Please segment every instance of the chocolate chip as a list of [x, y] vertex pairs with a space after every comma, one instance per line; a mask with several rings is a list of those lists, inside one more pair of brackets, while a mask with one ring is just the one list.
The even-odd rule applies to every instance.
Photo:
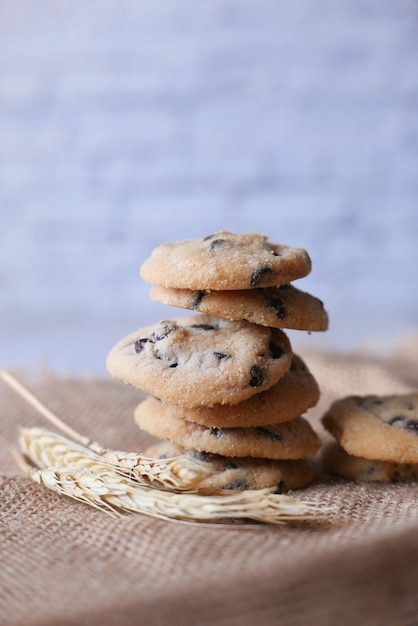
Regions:
[[222, 434], [222, 430], [215, 427], [210, 427], [210, 433], [216, 437], [220, 437]]
[[[165, 338], [180, 327], [174, 322], [170, 321], [161, 321], [162, 328], [157, 331], [153, 332], [149, 338], [143, 338], [136, 340], [134, 346], [137, 353], [141, 352], [144, 348], [145, 344], [149, 342], [154, 344], [159, 341]], [[162, 358], [156, 352], [155, 357], [158, 358]]]
[[271, 355], [273, 359], [278, 359], [285, 354], [284, 350], [280, 347], [273, 343], [270, 343], [270, 349]]
[[250, 484], [244, 479], [240, 478], [237, 478], [237, 479], [228, 484], [223, 487], [223, 489], [237, 490], [242, 491], [246, 490], [250, 488]]
[[[403, 426], [404, 421], [405, 423], [405, 418], [402, 416], [393, 416], [388, 422], [387, 421], [388, 425], [392, 426], [400, 422], [401, 422]], [[381, 404], [381, 401], [380, 402]]]
[[265, 249], [269, 252], [274, 256], [280, 256], [279, 252], [276, 251], [271, 244], [266, 243], [265, 245]]
[[279, 481], [276, 486], [276, 487], [273, 492], [273, 493], [278, 494], [282, 493], [284, 491], [284, 487], [285, 487], [284, 481]]
[[[167, 354], [166, 354], [164, 350], [161, 351], [156, 348], [155, 350], [154, 348], [154, 358], [158, 359], [159, 360], [165, 361], [168, 363], [174, 358], [172, 357], [171, 357]], [[179, 364], [175, 361], [174, 361], [168, 366], [171, 368], [176, 368]]]
[[216, 239], [211, 242], [209, 250], [211, 251], [215, 251], [215, 252], [222, 249], [226, 249], [230, 248], [232, 244], [228, 241], [224, 239]]
[[192, 301], [192, 308], [195, 309], [199, 306], [206, 294], [205, 291], [197, 291], [196, 293], [195, 291], [194, 297]]
[[397, 425], [403, 428], [408, 431], [412, 432], [418, 435], [418, 420], [410, 419], [409, 420], [404, 416], [398, 415], [391, 418], [387, 423], [391, 426]]
[[268, 306], [274, 311], [278, 319], [282, 320], [285, 318], [286, 312], [285, 306], [283, 302], [280, 298], [273, 298], [275, 299], [271, 300]]
[[195, 325], [191, 325], [190, 327], [195, 329], [208, 331], [211, 330], [216, 330], [216, 327], [212, 325], [208, 324], [193, 324]]
[[264, 369], [260, 366], [256, 364], [250, 368], [250, 373], [251, 377], [250, 382], [250, 386], [254, 387], [258, 387], [262, 385], [266, 382], [266, 373]]
[[203, 238], [203, 241], [208, 241], [214, 237], [215, 237], [215, 234], [212, 234]]
[[406, 423], [406, 429], [409, 431], [413, 432], [413, 433], [418, 435], [418, 421], [416, 420], [408, 420]]
[[282, 436], [276, 433], [271, 431], [264, 427], [256, 427], [255, 430], [257, 435], [262, 437], [266, 439], [277, 441], [282, 441]]
[[144, 348], [145, 344], [151, 340], [147, 338], [142, 338], [137, 340], [136, 340], [134, 345], [135, 351], [136, 353], [140, 353]]
[[210, 454], [202, 451], [193, 451], [192, 456], [193, 459], [197, 461], [207, 461]]
[[159, 341], [165, 338], [170, 334], [178, 329], [180, 327], [174, 322], [169, 321], [167, 322], [162, 322], [163, 326], [158, 332], [153, 333], [150, 339], [150, 341]]
[[380, 398], [373, 398], [373, 403], [376, 405], [381, 405], [383, 404], [383, 400]]
[[253, 273], [251, 277], [250, 284], [251, 282], [252, 287], [255, 287], [266, 278], [274, 275], [274, 272], [270, 267], [266, 266], [262, 266], [264, 267], [257, 268]]
[[219, 361], [231, 358], [231, 355], [225, 353], [219, 352], [214, 351], [213, 354], [215, 358]]

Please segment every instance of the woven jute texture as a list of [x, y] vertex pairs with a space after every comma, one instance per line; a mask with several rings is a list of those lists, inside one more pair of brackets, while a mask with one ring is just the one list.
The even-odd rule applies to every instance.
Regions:
[[[357, 484], [323, 475], [316, 484], [297, 493], [298, 497], [334, 505], [336, 510], [324, 523], [305, 522], [282, 527], [260, 526], [223, 528], [162, 521], [134, 513], [117, 520], [85, 505], [47, 491], [21, 474], [14, 459], [18, 426], [48, 425], [36, 412], [4, 384], [0, 383], [0, 461], [1, 481], [0, 624], [33, 626], [98, 624], [111, 625], [258, 626], [337, 626], [418, 626], [418, 485], [385, 485]], [[89, 380], [46, 375], [28, 382], [44, 402], [71, 425], [109, 448], [141, 451], [151, 440], [133, 424], [132, 413], [141, 396], [140, 392], [111, 380]], [[309, 351], [301, 353], [322, 388], [321, 402], [307, 415], [325, 442], [327, 438], [318, 419], [331, 400], [352, 393], [399, 393], [418, 388], [418, 342], [413, 336], [388, 358], [364, 354], [340, 354]]]

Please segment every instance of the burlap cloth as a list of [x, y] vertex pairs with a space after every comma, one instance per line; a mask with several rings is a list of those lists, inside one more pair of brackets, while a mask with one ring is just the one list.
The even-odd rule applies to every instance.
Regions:
[[[315, 485], [300, 492], [300, 497], [335, 505], [336, 513], [325, 523], [303, 523], [284, 527], [220, 528], [168, 522], [133, 514], [114, 520], [103, 513], [39, 487], [18, 470], [12, 452], [17, 443], [17, 425], [47, 425], [31, 407], [0, 382], [1, 558], [0, 581], [0, 623], [34, 625], [132, 625], [249, 625], [322, 626], [331, 625], [416, 626], [418, 622], [418, 485], [361, 485], [325, 476]], [[132, 422], [132, 413], [141, 393], [111, 380], [66, 379], [45, 375], [31, 385], [48, 406], [72, 425], [110, 448], [140, 451], [147, 441]], [[301, 352], [322, 388], [321, 402], [308, 416], [324, 438], [317, 418], [334, 398], [351, 393], [380, 393], [401, 392], [418, 387], [418, 339], [410, 336], [390, 358], [363, 354], [342, 355], [312, 351]]]

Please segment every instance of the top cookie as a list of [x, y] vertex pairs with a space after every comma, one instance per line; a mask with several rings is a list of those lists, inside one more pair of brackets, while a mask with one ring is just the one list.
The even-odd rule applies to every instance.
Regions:
[[418, 463], [418, 393], [378, 396], [374, 395], [364, 396], [351, 396], [343, 398], [333, 403], [322, 419], [324, 426], [337, 440], [347, 453], [352, 455], [369, 459], [402, 463]]
[[305, 249], [269, 243], [266, 236], [258, 234], [235, 234], [225, 231], [220, 231], [210, 236], [162, 244], [156, 247], [149, 258], [141, 266], [141, 276], [145, 281], [164, 287], [210, 290], [227, 290], [248, 289], [282, 285], [307, 275], [311, 270], [311, 261]]
[[272, 329], [244, 322], [230, 321], [216, 317], [199, 314], [171, 320], [166, 320], [139, 330], [119, 342], [111, 351], [107, 359], [107, 367], [112, 376], [131, 384], [168, 403], [186, 407], [209, 406], [216, 403], [235, 404], [270, 387], [279, 380], [290, 367], [292, 359], [292, 350], [287, 336], [278, 329]]

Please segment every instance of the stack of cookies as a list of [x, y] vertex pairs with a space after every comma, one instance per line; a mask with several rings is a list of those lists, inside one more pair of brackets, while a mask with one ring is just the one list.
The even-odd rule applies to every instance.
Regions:
[[164, 304], [193, 310], [199, 313], [162, 321], [137, 331], [119, 342], [111, 351], [106, 362], [111, 375], [150, 394], [135, 410], [135, 421], [141, 429], [163, 441], [145, 452], [149, 456], [162, 458], [185, 453], [213, 466], [213, 473], [202, 486], [206, 488], [240, 489], [274, 487], [281, 491], [303, 487], [315, 479], [316, 471], [310, 459], [320, 446], [320, 440], [302, 414], [319, 401], [318, 385], [301, 358], [293, 354], [290, 342], [283, 328], [311, 331], [327, 330], [328, 317], [320, 300], [296, 288], [291, 282], [308, 274], [312, 268], [309, 256], [304, 249], [269, 243], [264, 235], [252, 234], [240, 235], [222, 231], [208, 237], [163, 244], [157, 247], [141, 269], [142, 278], [152, 284], [151, 298]]
[[418, 481], [418, 392], [413, 393], [379, 396], [374, 395], [360, 396], [348, 396], [334, 402], [322, 418], [325, 427], [337, 441], [327, 446], [324, 452], [324, 464], [330, 471], [342, 477], [361, 482], [366, 481], [379, 482]]

